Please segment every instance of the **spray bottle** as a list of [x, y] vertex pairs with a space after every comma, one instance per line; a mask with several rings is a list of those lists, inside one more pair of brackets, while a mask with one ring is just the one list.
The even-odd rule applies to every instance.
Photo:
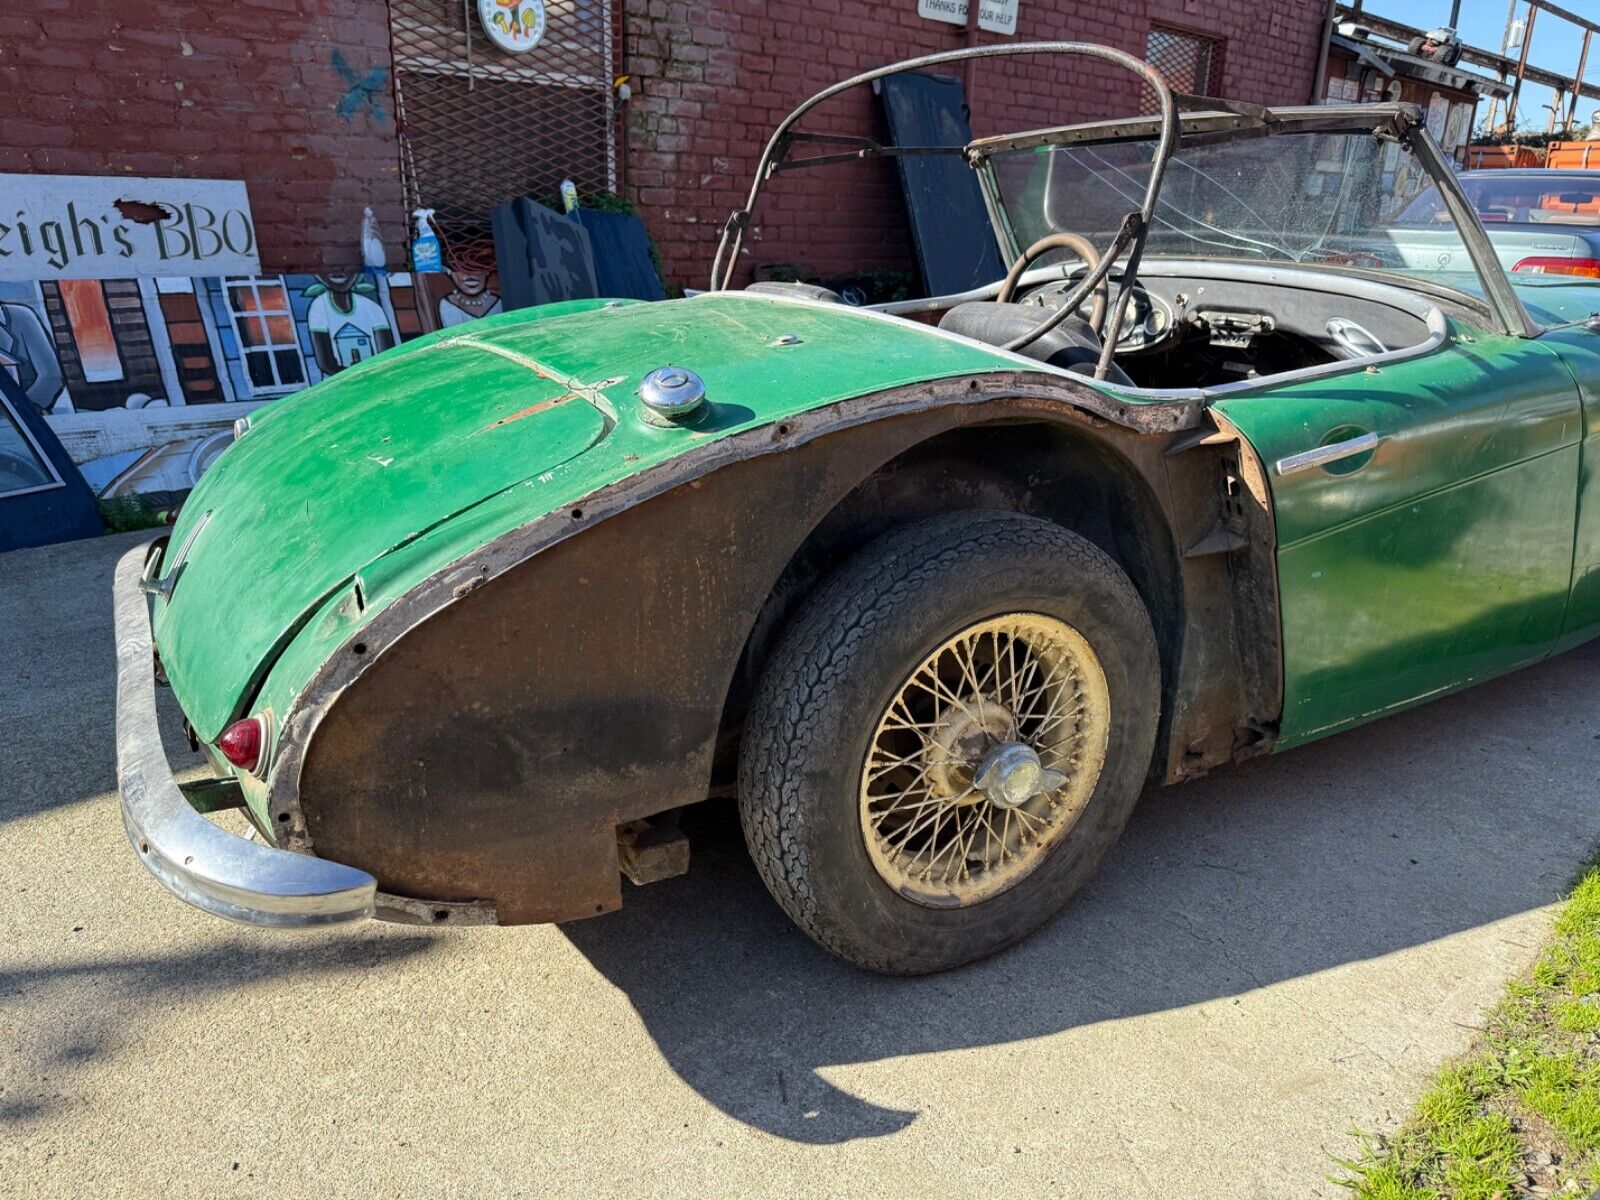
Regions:
[[412, 247], [412, 267], [415, 272], [439, 272], [443, 270], [442, 254], [440, 242], [431, 225], [434, 210], [430, 208], [417, 208], [413, 213], [416, 229]]
[[361, 242], [364, 266], [368, 271], [381, 272], [386, 268], [386, 254], [375, 216], [371, 207], [366, 205], [363, 210], [363, 217], [361, 227]]

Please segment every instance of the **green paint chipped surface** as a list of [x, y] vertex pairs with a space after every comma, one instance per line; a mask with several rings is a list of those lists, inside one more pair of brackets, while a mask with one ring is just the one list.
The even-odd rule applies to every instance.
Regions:
[[[157, 606], [155, 637], [175, 691], [201, 738], [213, 740], [280, 657], [262, 700], [280, 713], [334, 645], [421, 580], [493, 538], [695, 446], [853, 396], [954, 375], [1019, 368], [1020, 360], [951, 340], [912, 323], [879, 319], [838, 307], [791, 304], [730, 293], [648, 305], [581, 301], [493, 318], [413, 342], [270, 407], [205, 476], [186, 504], [170, 541], [170, 558], [206, 512], [212, 514], [190, 548], [172, 604]], [[644, 373], [671, 362], [699, 372], [716, 407], [695, 429], [661, 429], [642, 422], [634, 392]], [[798, 345], [771, 346], [780, 334], [796, 334]], [[360, 601], [350, 590], [359, 572]]]

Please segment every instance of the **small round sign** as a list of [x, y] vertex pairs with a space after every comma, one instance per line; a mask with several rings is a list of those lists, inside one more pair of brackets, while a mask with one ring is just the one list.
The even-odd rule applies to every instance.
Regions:
[[523, 53], [534, 49], [542, 39], [546, 28], [546, 12], [543, 0], [476, 0], [481, 24], [487, 36], [499, 48], [512, 53]]

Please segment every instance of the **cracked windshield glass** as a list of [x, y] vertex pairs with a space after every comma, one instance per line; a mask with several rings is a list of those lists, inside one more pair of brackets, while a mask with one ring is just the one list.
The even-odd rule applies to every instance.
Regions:
[[[1254, 137], [1220, 143], [1180, 145], [1169, 164], [1145, 250], [1146, 257], [1230, 258], [1355, 267], [1422, 276], [1475, 295], [1481, 290], [1459, 228], [1438, 200], [1429, 175], [1404, 145], [1363, 131]], [[1020, 249], [1051, 232], [1068, 231], [1087, 235], [1101, 250], [1111, 242], [1124, 215], [1140, 207], [1155, 148], [1154, 140], [1071, 146], [1047, 146], [996, 153], [992, 160], [995, 185]]]

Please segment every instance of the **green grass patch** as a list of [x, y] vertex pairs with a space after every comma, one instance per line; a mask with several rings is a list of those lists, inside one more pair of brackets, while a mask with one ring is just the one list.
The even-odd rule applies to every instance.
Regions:
[[1578, 882], [1555, 922], [1553, 937], [1526, 978], [1512, 982], [1486, 1022], [1484, 1032], [1466, 1057], [1443, 1068], [1401, 1129], [1389, 1139], [1357, 1133], [1358, 1151], [1349, 1158], [1336, 1160], [1345, 1171], [1337, 1180], [1362, 1200], [1499, 1200], [1526, 1195], [1534, 1185], [1556, 1196], [1589, 1197], [1600, 1183], [1600, 868], [1591, 868]]
[[118, 533], [158, 527], [168, 523], [170, 506], [156, 507], [137, 495], [98, 500], [99, 511], [108, 533]]

